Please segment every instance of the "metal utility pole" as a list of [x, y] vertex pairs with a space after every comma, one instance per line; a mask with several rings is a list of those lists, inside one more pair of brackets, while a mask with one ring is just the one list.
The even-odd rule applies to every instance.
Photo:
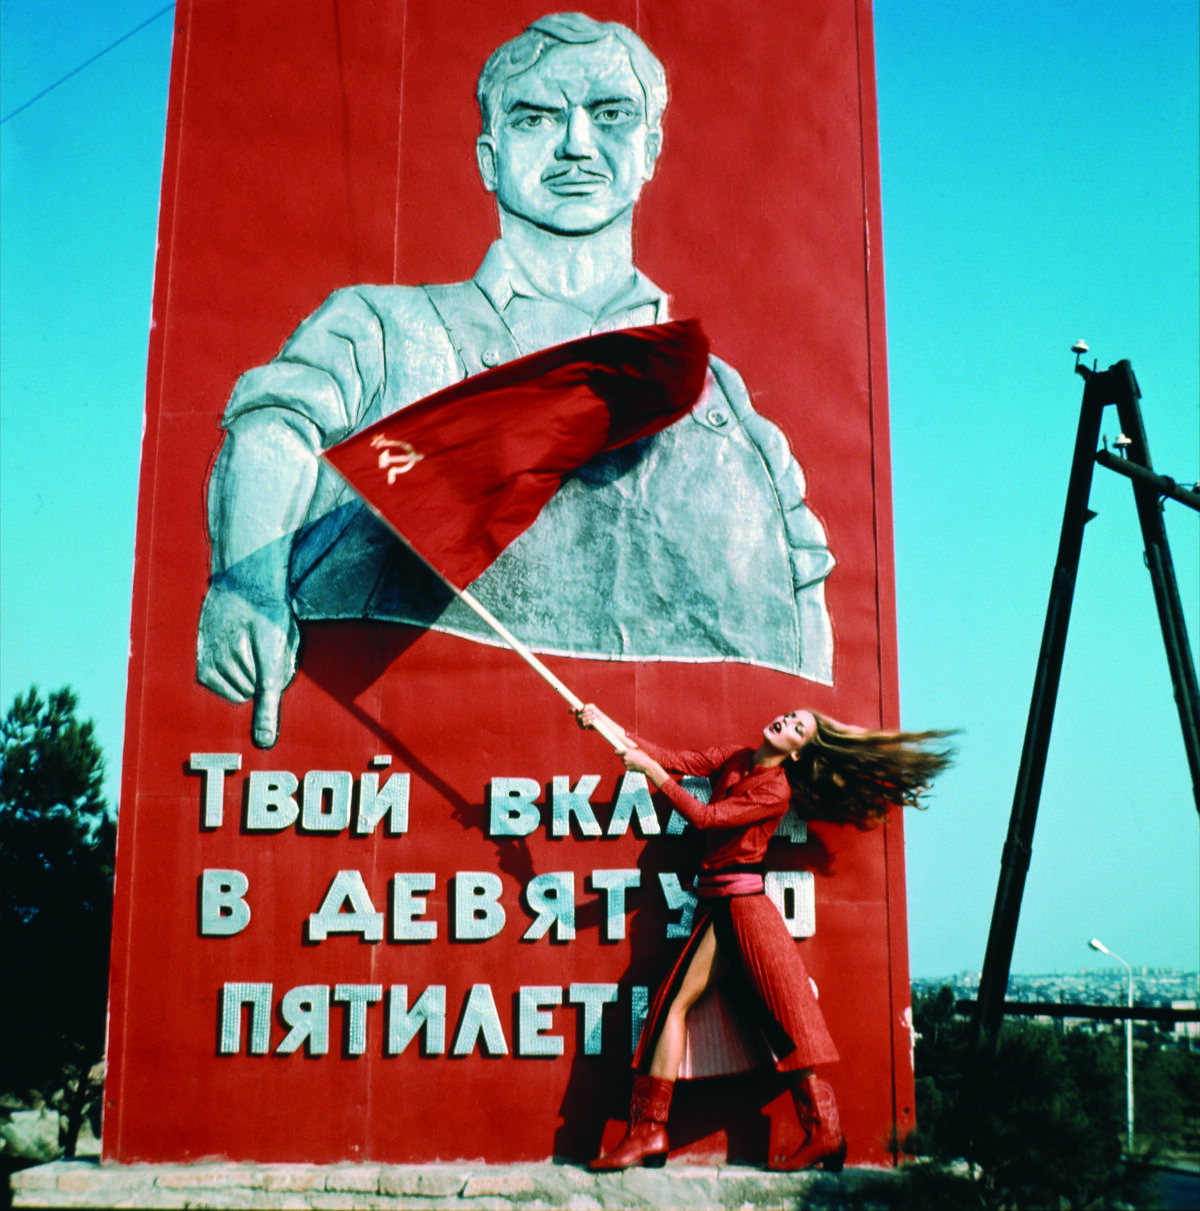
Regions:
[[[1095, 462], [1125, 474], [1132, 482], [1181, 723], [1198, 811], [1200, 807], [1200, 698], [1161, 511], [1160, 496], [1169, 495], [1194, 508], [1200, 507], [1200, 497], [1152, 471], [1138, 402], [1140, 392], [1129, 361], [1119, 361], [1104, 372], [1082, 366], [1078, 360], [1088, 347], [1080, 341], [1074, 348], [1077, 370], [1085, 384], [1060, 538], [1009, 825], [973, 1023], [962, 1095], [964, 1128], [971, 1132], [988, 1082], [999, 1031], [1040, 798], [1085, 525], [1095, 514], [1087, 507]], [[1103, 409], [1115, 403], [1123, 432], [1124, 460], [1097, 450]]]
[[1134, 981], [1132, 965], [1107, 947], [1098, 938], [1092, 938], [1088, 944], [1092, 949], [1110, 956], [1126, 967], [1128, 982], [1128, 1014], [1125, 1020], [1126, 1050], [1126, 1105], [1127, 1111], [1126, 1134], [1126, 1155], [1132, 1158], [1134, 1151], [1134, 1079], [1133, 1044]]

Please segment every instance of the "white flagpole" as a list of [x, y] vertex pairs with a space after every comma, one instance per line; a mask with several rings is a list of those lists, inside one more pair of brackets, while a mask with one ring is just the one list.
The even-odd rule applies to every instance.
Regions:
[[[467, 590], [460, 589], [438, 572], [440, 577], [462, 602], [496, 633], [499, 637], [577, 711], [584, 705], [583, 701], [571, 690], [521, 641]], [[619, 755], [624, 755], [628, 747], [624, 740], [611, 731], [606, 725], [596, 722], [595, 728]]]
[[[435, 573], [451, 592], [480, 618], [499, 638], [537, 673], [577, 712], [585, 703], [572, 691], [519, 639], [467, 590], [461, 589], [418, 551], [375, 505], [360, 494], [363, 501], [387, 528], [401, 540], [410, 551]], [[598, 721], [593, 727], [610, 745], [618, 755], [623, 756], [629, 749], [628, 741]]]
[[[499, 638], [537, 673], [577, 712], [584, 704], [583, 700], [571, 690], [521, 641], [480, 602], [466, 590], [458, 587], [409, 543], [407, 539], [375, 508], [366, 502], [385, 525], [403, 541], [408, 548], [430, 568], [454, 595], [478, 616]], [[610, 745], [618, 755], [624, 756], [629, 746], [625, 739], [598, 721], [593, 727]]]

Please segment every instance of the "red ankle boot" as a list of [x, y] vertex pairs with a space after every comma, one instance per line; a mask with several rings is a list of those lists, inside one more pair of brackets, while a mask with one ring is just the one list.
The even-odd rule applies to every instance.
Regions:
[[589, 1167], [594, 1171], [617, 1171], [641, 1163], [653, 1168], [665, 1164], [669, 1148], [665, 1125], [668, 1117], [674, 1082], [639, 1074], [634, 1080], [628, 1130], [622, 1142], [611, 1152], [592, 1161]]
[[840, 1127], [839, 1115], [832, 1087], [825, 1081], [810, 1076], [792, 1088], [792, 1094], [800, 1124], [807, 1134], [805, 1142], [789, 1157], [768, 1160], [768, 1169], [779, 1171], [795, 1171], [819, 1166], [829, 1172], [839, 1172], [843, 1167], [847, 1150], [847, 1143]]

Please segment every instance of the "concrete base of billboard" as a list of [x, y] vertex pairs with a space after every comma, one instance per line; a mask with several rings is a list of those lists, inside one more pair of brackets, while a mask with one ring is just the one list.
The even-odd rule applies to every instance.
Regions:
[[738, 1166], [705, 1166], [675, 1162], [659, 1170], [633, 1169], [623, 1173], [597, 1175], [578, 1165], [553, 1163], [502, 1165], [464, 1162], [421, 1165], [284, 1165], [213, 1163], [166, 1165], [106, 1165], [83, 1160], [59, 1161], [13, 1173], [11, 1178], [13, 1207], [250, 1208], [351, 1209], [498, 1211], [553, 1208], [604, 1211], [610, 1208], [712, 1209], [818, 1208], [822, 1211], [886, 1206], [895, 1170], [849, 1169], [836, 1176], [817, 1172], [785, 1174]]

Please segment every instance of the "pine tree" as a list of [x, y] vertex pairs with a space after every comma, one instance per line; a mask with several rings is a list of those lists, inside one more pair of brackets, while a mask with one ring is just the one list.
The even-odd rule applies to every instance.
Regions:
[[116, 817], [102, 796], [103, 758], [90, 721], [77, 721], [77, 697], [66, 687], [42, 699], [35, 686], [25, 695], [18, 695], [0, 727], [0, 944], [6, 990], [0, 1002], [0, 1091], [28, 1099], [39, 1097], [62, 1114], [60, 1136], [67, 1157], [73, 1155], [80, 1128], [96, 1089], [88, 1073], [104, 1056]]

